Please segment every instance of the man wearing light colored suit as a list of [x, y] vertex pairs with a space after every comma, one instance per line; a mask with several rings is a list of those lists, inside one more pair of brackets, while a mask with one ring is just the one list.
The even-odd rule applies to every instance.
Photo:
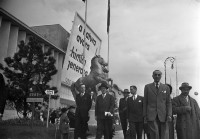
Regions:
[[143, 110], [144, 121], [145, 123], [147, 122], [149, 130], [150, 135], [150, 139], [168, 139], [169, 137], [169, 135], [168, 122], [171, 121], [172, 111], [172, 107], [170, 95], [170, 91], [168, 86], [164, 84], [161, 83], [160, 80], [162, 76], [162, 72], [158, 70], [155, 70], [152, 76], [155, 82], [145, 85], [144, 91]]

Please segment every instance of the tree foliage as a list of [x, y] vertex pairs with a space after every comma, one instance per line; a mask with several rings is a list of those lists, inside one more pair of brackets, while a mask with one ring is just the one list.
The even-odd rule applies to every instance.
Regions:
[[[7, 66], [4, 67], [2, 64], [0, 67], [4, 72], [3, 73], [8, 80], [7, 79], [7, 84], [8, 100], [14, 102], [16, 110], [23, 113], [24, 117], [26, 117], [28, 112], [30, 111], [30, 103], [26, 103], [26, 99], [29, 95], [31, 88], [36, 85], [39, 88], [40, 92], [44, 97], [47, 102], [48, 100], [46, 95], [45, 97], [45, 90], [53, 90], [57, 93], [57, 89], [56, 87], [52, 87], [48, 84], [51, 80], [53, 75], [57, 74], [57, 68], [56, 70], [55, 63], [56, 61], [52, 55], [52, 49], [47, 49], [49, 50], [44, 51], [42, 46], [40, 42], [35, 38], [34, 37], [30, 37], [29, 41], [26, 45], [22, 40], [19, 45], [18, 44], [19, 49], [14, 55], [11, 59], [11, 57], [6, 57], [4, 60]], [[35, 75], [39, 76], [37, 81], [34, 80], [35, 76]], [[53, 97], [56, 98], [56, 96]]]

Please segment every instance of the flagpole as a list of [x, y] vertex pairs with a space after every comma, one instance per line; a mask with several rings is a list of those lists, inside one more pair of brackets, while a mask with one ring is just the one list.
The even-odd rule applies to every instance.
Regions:
[[[108, 7], [107, 20], [107, 28], [108, 42], [108, 58], [107, 56], [108, 60], [108, 72], [109, 70], [109, 60], [110, 46], [110, 42], [109, 44], [110, 39], [109, 41], [110, 36], [109, 32], [110, 20], [110, 0], [108, 0]], [[109, 71], [108, 73], [108, 78], [109, 76]]]
[[85, 63], [86, 65], [85, 60], [85, 50], [86, 42], [86, 38], [87, 26], [86, 28], [87, 24], [87, 0], [85, 0], [85, 16], [84, 29], [84, 40], [83, 53], [83, 70], [82, 77], [86, 76], [85, 75], [85, 71], [84, 73], [85, 67]]
[[[109, 42], [109, 31], [108, 34], [108, 72], [109, 70], [109, 55], [110, 51]], [[109, 76], [109, 71], [108, 73], [108, 78]]]

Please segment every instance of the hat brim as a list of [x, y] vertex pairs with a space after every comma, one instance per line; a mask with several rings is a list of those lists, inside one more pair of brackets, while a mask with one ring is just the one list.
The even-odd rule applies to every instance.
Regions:
[[189, 88], [191, 91], [192, 87], [190, 86], [184, 87], [180, 86], [182, 87], [179, 87], [179, 91], [180, 90], [183, 88]]
[[131, 92], [122, 92], [124, 95], [125, 93], [128, 94]]
[[99, 86], [98, 90], [99, 88], [99, 90], [103, 87], [107, 89], [108, 89], [108, 87], [104, 85], [100, 85], [102, 86]]

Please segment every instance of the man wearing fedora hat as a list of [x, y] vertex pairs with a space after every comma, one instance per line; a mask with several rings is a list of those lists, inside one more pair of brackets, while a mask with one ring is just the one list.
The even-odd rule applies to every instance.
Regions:
[[128, 124], [127, 119], [127, 100], [130, 93], [128, 89], [124, 89], [123, 93], [122, 91], [124, 97], [120, 99], [119, 104], [119, 115], [122, 128], [124, 136], [125, 139], [127, 128], [127, 122]]
[[176, 127], [177, 135], [177, 139], [200, 139], [200, 132], [200, 110], [198, 104], [195, 99], [193, 99], [190, 95], [189, 97], [189, 93], [192, 88], [193, 87], [188, 84], [190, 83], [183, 82], [179, 88], [181, 90], [181, 94], [173, 99], [172, 103], [173, 109], [173, 113], [176, 114], [177, 114]]
[[96, 139], [101, 139], [102, 137], [102, 135], [104, 135], [104, 139], [111, 139], [112, 137], [112, 127], [113, 123], [112, 118], [113, 117], [115, 101], [113, 96], [108, 93], [108, 88], [107, 84], [103, 84], [103, 83], [99, 86], [99, 90], [100, 90], [102, 94], [98, 96], [97, 97], [95, 107], [95, 118], [97, 121], [97, 126]]

